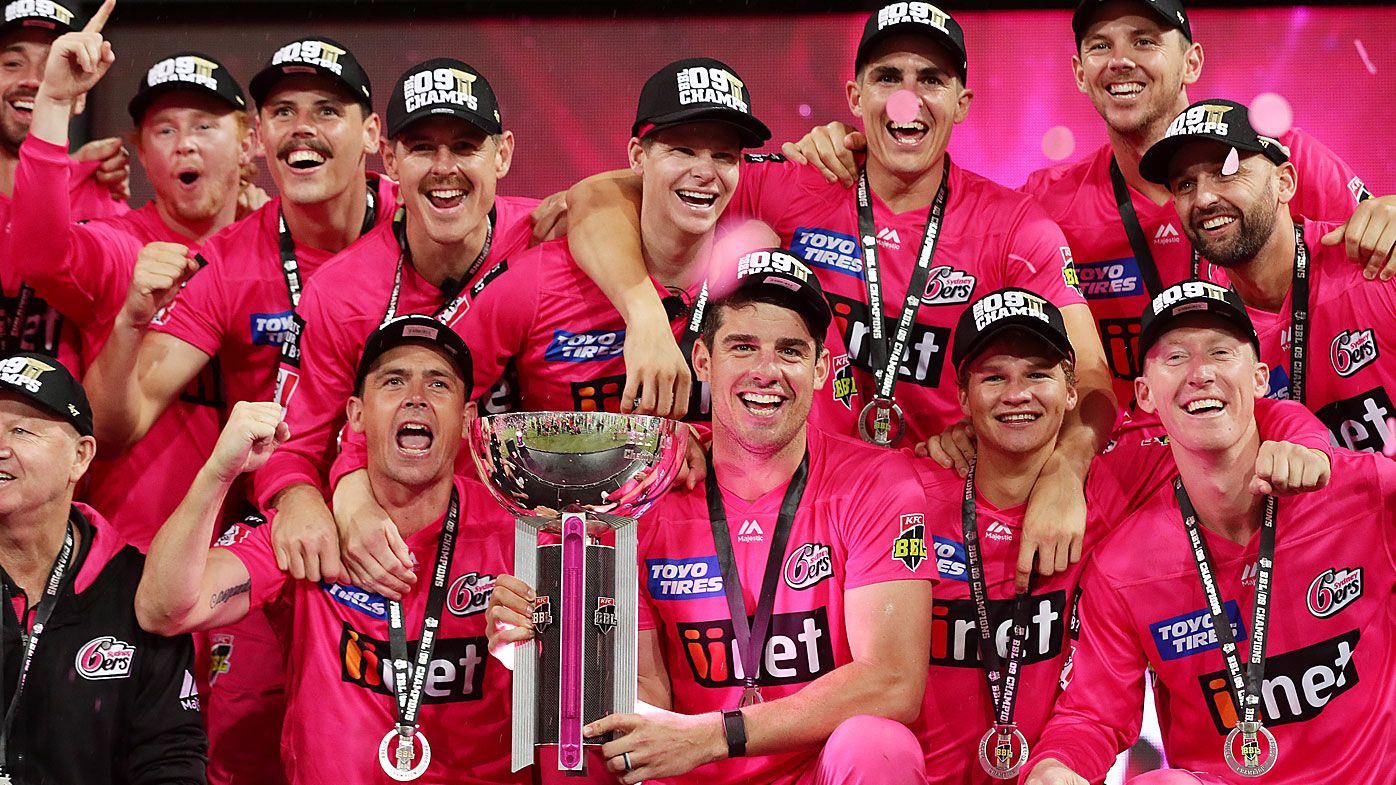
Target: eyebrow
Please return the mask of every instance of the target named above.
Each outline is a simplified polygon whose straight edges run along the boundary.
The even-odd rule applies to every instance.
[[[784,338],[777,340],[776,345],[777,349],[797,348],[807,350],[812,347],[812,341],[801,338]]]

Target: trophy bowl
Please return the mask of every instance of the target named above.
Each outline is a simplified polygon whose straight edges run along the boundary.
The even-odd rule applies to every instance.
[[[535,763],[536,746],[557,745],[558,770],[585,773],[584,748],[609,739],[582,739],[581,727],[609,714],[634,712],[636,697],[638,590],[636,517],[648,510],[677,477],[686,449],[688,429],[683,423],[651,416],[580,412],[523,412],[482,417],[472,424],[470,436],[473,457],[481,479],[501,505],[515,516],[515,576],[535,588],[532,644],[516,652],[514,665],[511,767],[515,771]]]

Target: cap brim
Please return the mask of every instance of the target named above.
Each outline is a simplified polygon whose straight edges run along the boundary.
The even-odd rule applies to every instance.
[[[648,128],[633,128],[632,133],[643,130],[646,135],[655,131],[695,122],[707,121],[722,123],[733,127],[738,131],[742,147],[761,147],[770,139],[772,134],[767,126],[752,115],[732,109],[708,106],[686,109],[649,119],[646,124]]]
[[[363,95],[360,89],[341,75],[319,66],[307,63],[295,62],[265,67],[257,73],[248,84],[248,93],[259,109],[277,82],[284,78],[299,75],[316,75],[330,80],[344,87],[354,100],[363,105],[371,111],[372,107],[369,98]]]
[[[890,36],[901,33],[912,33],[926,38],[945,48],[955,56],[957,66],[961,69],[961,82],[967,81],[967,53],[964,47],[948,34],[931,25],[915,22],[902,22],[883,29],[861,41],[855,54],[855,70],[860,69],[866,63],[869,50],[881,41]]]
[[[385,131],[389,139],[394,138],[407,128],[418,121],[432,117],[452,117],[463,121],[488,135],[494,135],[502,133],[502,125],[498,122],[461,108],[439,105],[434,105],[420,109],[407,115]]]
[[[1144,357],[1152,346],[1171,325],[1179,319],[1187,316],[1202,314],[1214,316],[1232,325],[1259,351],[1258,338],[1250,321],[1249,315],[1223,300],[1196,298],[1176,303],[1144,325],[1139,337],[1139,355],[1141,366]]]
[[[1065,334],[1058,333],[1046,323],[1036,318],[1027,316],[1009,316],[997,321],[989,328],[979,333],[965,348],[962,355],[954,364],[957,373],[971,360],[981,354],[983,350],[1005,334],[1017,331],[1026,333],[1038,339],[1060,354],[1062,358],[1074,360],[1074,348]]]
[[[1169,167],[1174,156],[1186,145],[1198,141],[1211,141],[1229,147],[1250,152],[1268,153],[1266,147],[1258,143],[1252,144],[1209,133],[1183,134],[1162,139],[1149,148],[1141,159],[1139,172],[1147,181],[1166,186],[1169,180]]]
[[[134,122],[139,125],[150,105],[157,99],[166,94],[180,90],[195,92],[215,98],[235,110],[245,110],[246,106],[241,106],[229,97],[203,85],[190,82],[175,81],[163,83],[140,92],[128,103],[128,111]]]

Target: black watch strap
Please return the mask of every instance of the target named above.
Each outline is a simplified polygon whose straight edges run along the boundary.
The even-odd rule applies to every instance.
[[[744,718],[741,709],[722,711],[725,738],[728,748],[728,758],[739,758],[745,756],[747,739]]]

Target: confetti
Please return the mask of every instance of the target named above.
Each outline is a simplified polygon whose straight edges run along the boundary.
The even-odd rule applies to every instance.
[[[895,123],[902,124],[910,123],[918,118],[920,107],[920,100],[911,90],[901,89],[892,94],[888,99],[886,106],[889,118]]]
[[[1224,162],[1221,172],[1222,175],[1227,176],[1235,174],[1239,169],[1239,155],[1237,149],[1233,147],[1230,150]]]

